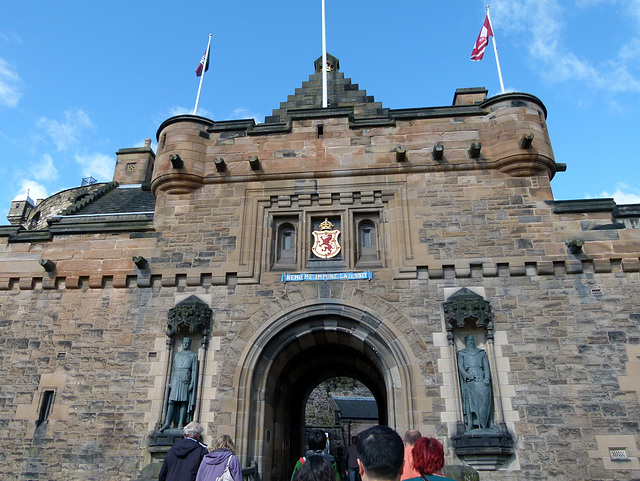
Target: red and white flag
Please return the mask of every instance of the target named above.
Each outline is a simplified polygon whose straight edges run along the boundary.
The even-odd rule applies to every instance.
[[[197,77],[200,77],[203,73],[207,71],[209,67],[209,51],[210,47],[208,46],[206,51],[197,67],[195,71]]]
[[[483,25],[474,47],[471,56],[471,60],[476,61],[482,60],[485,50],[485,49],[489,42],[489,37],[494,35],[491,26],[489,18],[487,14]]]

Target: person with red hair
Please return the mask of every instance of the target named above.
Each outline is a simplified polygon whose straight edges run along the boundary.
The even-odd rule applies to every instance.
[[[428,437],[421,437],[415,442],[412,453],[413,457],[413,466],[422,476],[409,479],[408,481],[455,481],[450,478],[445,478],[443,474],[444,460],[444,450],[443,446],[437,439]]]

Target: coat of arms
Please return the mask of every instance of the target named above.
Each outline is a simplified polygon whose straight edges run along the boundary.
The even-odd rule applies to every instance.
[[[333,224],[326,219],[320,225],[320,231],[312,231],[315,241],[312,247],[312,251],[314,255],[320,258],[325,259],[333,258],[335,256],[340,252],[341,248],[338,242],[338,238],[340,234],[339,230],[333,230]]]

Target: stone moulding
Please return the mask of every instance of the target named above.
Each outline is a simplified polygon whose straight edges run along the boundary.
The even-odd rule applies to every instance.
[[[206,337],[209,332],[210,323],[212,316],[212,312],[211,308],[197,297],[192,295],[169,310],[166,334],[170,338],[184,328],[190,333],[200,332]]]
[[[462,288],[450,297],[448,301],[443,304],[448,341],[453,341],[453,331],[457,328],[464,328],[467,321],[472,321],[476,327],[486,331],[487,339],[493,339],[493,316],[490,302],[466,288]]]
[[[109,286],[116,288],[150,288],[155,285],[166,287],[174,287],[182,284],[192,287],[219,285],[226,285],[231,277],[237,284],[257,284],[260,278],[248,274],[233,276],[218,272],[211,272],[204,270],[182,270],[156,272],[152,269],[150,273],[136,274],[123,273],[83,275],[48,275],[41,272],[22,275],[18,273],[0,273],[0,290],[25,290],[48,289],[54,290],[71,289],[79,289],[86,285],[90,288],[103,288]],[[467,265],[453,264],[442,264],[429,266],[409,267],[393,270],[395,280],[463,278],[522,277],[564,275],[578,275],[584,273],[604,274],[613,272],[632,273],[640,272],[640,257],[607,259],[576,259],[535,261],[524,264],[504,263],[483,263],[471,262]],[[376,279],[375,269],[372,280]]]

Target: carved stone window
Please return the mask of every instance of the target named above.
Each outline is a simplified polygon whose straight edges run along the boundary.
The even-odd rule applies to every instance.
[[[295,229],[293,225],[289,223],[282,224],[278,230],[277,247],[277,260],[291,263],[295,262],[295,237]]]
[[[298,228],[299,222],[296,214],[273,217],[272,224],[273,229],[271,245],[272,259],[271,264],[273,268],[280,269],[291,269],[296,267],[299,253]]]
[[[369,219],[364,219],[357,224],[357,247],[356,256],[357,262],[366,262],[377,261],[379,258],[377,228],[373,220]]]

